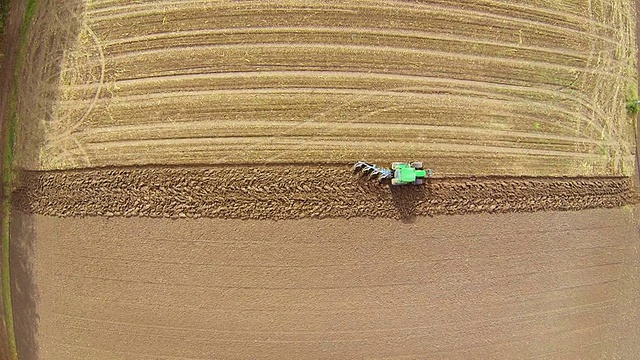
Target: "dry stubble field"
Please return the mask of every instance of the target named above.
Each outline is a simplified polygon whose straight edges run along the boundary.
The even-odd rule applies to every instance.
[[[74,24],[75,29],[67,29],[69,41],[61,42],[63,53],[54,52],[62,74],[55,86],[55,102],[45,109],[27,116],[44,134],[41,153],[22,157],[21,166],[34,170],[151,164],[351,163],[362,158],[377,161],[417,158],[427,161],[443,175],[628,176],[634,172],[633,120],[626,115],[625,100],[635,87],[634,9],[630,0],[509,2],[492,0],[454,1],[285,1],[273,2],[251,1],[110,1],[68,2],[69,11],[58,9],[58,18],[43,13],[39,26],[45,29],[48,23]]]

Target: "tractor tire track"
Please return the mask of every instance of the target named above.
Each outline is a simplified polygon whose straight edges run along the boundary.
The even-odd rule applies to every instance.
[[[425,186],[396,187],[359,178],[346,166],[307,166],[200,167],[180,168],[154,167],[99,169],[53,172],[26,171],[19,176],[14,205],[20,210],[31,213],[62,217],[105,216],[185,218],[192,217],[259,219],[285,219],[338,217],[405,218],[449,214],[523,212],[550,210],[572,210],[619,207],[634,201],[632,179],[623,177],[597,178],[494,177],[462,178],[431,178]]]

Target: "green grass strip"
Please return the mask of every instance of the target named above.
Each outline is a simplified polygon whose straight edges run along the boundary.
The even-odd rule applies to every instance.
[[[28,30],[35,14],[36,10],[37,0],[29,0],[26,8],[24,20],[20,30],[20,47],[9,100],[9,112],[3,156],[3,176],[2,180],[5,196],[2,203],[3,210],[2,229],[2,249],[3,256],[2,263],[3,269],[2,288],[6,322],[10,351],[9,355],[11,360],[18,360],[16,340],[12,304],[11,289],[10,266],[10,230],[12,187],[13,185],[13,165],[15,137],[16,130],[19,76],[24,68],[24,62]],[[8,0],[2,0],[2,17],[6,16],[5,14]]]
[[[8,6],[9,0],[0,0],[0,37],[2,37],[4,30],[4,25],[5,25],[8,14]],[[2,52],[0,53],[0,60],[3,56]]]
[[[4,216],[2,220],[2,229],[3,269],[2,289],[5,314],[4,313],[5,319],[6,329],[9,345],[9,355],[11,360],[18,360],[17,349],[13,317],[13,312],[11,298],[11,294],[9,257],[9,238],[10,214],[5,213],[10,206],[10,200],[8,195],[3,201]]]
[[[0,36],[3,32],[5,22],[6,24],[6,19],[8,15],[8,6],[9,0],[0,0]]]

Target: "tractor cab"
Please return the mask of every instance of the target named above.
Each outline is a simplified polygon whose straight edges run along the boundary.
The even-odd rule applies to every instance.
[[[423,169],[423,165],[421,162],[405,163],[395,162],[390,166],[393,171],[392,185],[400,185],[411,184],[420,185],[424,183],[424,178],[432,175],[431,170],[427,170]]]

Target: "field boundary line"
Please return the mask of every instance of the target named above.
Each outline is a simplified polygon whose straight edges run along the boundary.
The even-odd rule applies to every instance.
[[[15,63],[7,65],[11,75],[7,77],[9,91],[7,95],[7,101],[4,105],[8,111],[7,116],[1,124],[1,133],[4,146],[2,150],[2,216],[2,297],[4,312],[3,316],[9,345],[9,360],[19,360],[14,323],[11,289],[10,260],[10,234],[14,168],[13,167],[15,137],[17,117],[18,77],[24,67],[25,49],[28,32],[37,7],[37,0],[29,0],[23,7],[19,6],[17,1],[8,1],[7,11],[18,11],[19,13],[15,15],[17,19],[21,18],[22,22],[18,25],[18,48]],[[12,41],[5,38],[2,41]]]

